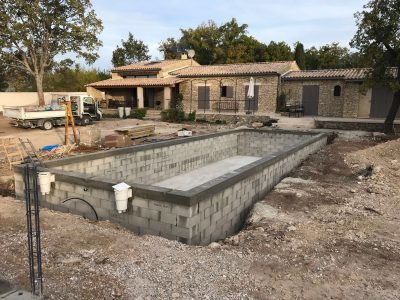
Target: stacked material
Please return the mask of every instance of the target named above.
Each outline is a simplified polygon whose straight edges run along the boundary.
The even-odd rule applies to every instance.
[[[149,124],[145,124],[143,125],[139,125],[130,127],[126,127],[120,128],[115,130],[115,132],[128,136],[132,139],[135,139],[154,135],[155,129],[155,125]]]

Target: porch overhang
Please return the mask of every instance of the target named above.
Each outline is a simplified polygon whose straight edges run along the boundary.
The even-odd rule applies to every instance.
[[[142,87],[174,87],[178,83],[179,83],[185,80],[183,79],[173,77],[169,78],[135,78],[113,79],[109,79],[88,84],[87,87],[102,88],[119,88]]]

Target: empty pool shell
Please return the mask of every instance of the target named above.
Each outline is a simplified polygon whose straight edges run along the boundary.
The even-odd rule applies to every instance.
[[[319,133],[291,131],[242,129],[230,131],[105,151],[60,159],[46,162],[47,167],[39,170],[55,174],[56,182],[50,193],[41,197],[41,205],[52,209],[84,215],[92,213],[87,205],[79,202],[61,203],[62,200],[71,197],[78,197],[86,200],[93,206],[101,219],[116,222],[140,234],[158,235],[190,244],[206,244],[223,238],[239,230],[253,204],[264,197],[280,180],[310,154],[317,151],[326,144],[327,135]],[[126,213],[119,214],[116,208],[113,186],[122,181],[128,184],[133,189],[133,197],[129,200]],[[23,183],[20,167],[15,167],[16,196],[22,199]],[[194,179],[183,183],[179,176]]]

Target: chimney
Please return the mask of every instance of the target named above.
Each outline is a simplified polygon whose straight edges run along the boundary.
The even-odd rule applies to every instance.
[[[187,54],[186,53],[182,53],[181,56],[181,60],[187,60],[188,58]]]

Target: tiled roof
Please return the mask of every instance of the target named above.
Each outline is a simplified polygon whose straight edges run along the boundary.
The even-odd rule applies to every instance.
[[[176,59],[172,60],[166,60],[152,61],[148,61],[140,62],[124,66],[117,67],[111,70],[114,72],[123,71],[158,71],[162,69],[164,67],[168,66],[182,62],[182,60]]]
[[[274,74],[282,74],[288,71],[295,65],[295,61],[283,61],[281,62],[271,62],[249,63],[231,64],[217,65],[197,66],[189,67],[170,73],[179,77],[193,77],[216,76],[243,75]]]
[[[360,80],[365,79],[368,73],[369,69],[367,68],[354,68],[352,69],[334,69],[312,70],[296,71],[292,71],[288,73],[283,76],[284,79],[294,80],[307,79],[333,79],[356,80]]]
[[[125,87],[148,86],[168,86],[173,85],[182,81],[182,79],[171,77],[167,78],[135,78],[113,79],[109,79],[88,84],[87,86],[98,87]]]

